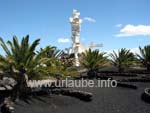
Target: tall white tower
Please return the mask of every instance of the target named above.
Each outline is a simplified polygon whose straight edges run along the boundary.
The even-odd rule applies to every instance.
[[[76,10],[73,10],[73,17],[70,17],[69,20],[71,24],[72,35],[71,39],[72,37],[72,43],[73,41],[72,48],[72,53],[74,53],[75,59],[75,66],[79,66],[79,61],[78,56],[80,44],[80,33],[82,20],[79,18],[80,14],[81,13]]]

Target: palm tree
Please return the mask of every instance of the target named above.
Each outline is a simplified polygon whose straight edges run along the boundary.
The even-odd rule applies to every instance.
[[[146,67],[149,72],[150,70],[150,45],[146,45],[148,46],[144,46],[144,48],[139,47],[140,53],[141,54],[137,54],[137,56],[141,63]]]
[[[52,60],[45,65],[49,66],[49,71],[52,77],[53,76],[57,78],[69,76],[76,76],[80,74],[78,73],[76,68],[74,67],[73,66],[73,58],[71,53],[71,55],[64,53],[65,52],[56,48],[58,47],[52,46],[46,46],[45,48],[41,48],[39,52],[37,52],[41,54],[41,57],[46,58],[48,58]]]
[[[47,68],[48,67],[42,66],[46,63],[50,61],[49,60],[48,58],[43,58],[42,59],[41,54],[36,54],[35,50],[37,46],[39,43],[40,39],[35,40],[30,46],[29,42],[29,35],[28,35],[22,39],[21,43],[20,44],[16,36],[13,37],[13,41],[8,41],[7,43],[9,47],[8,48],[2,38],[0,38],[0,43],[2,47],[5,52],[5,56],[0,55],[0,67],[3,71],[3,74],[14,78],[15,79],[17,83],[14,88],[14,95],[19,96],[26,93],[28,89],[27,86],[27,82],[28,78],[31,79],[32,77],[44,75],[48,75]]]
[[[38,50],[38,55],[39,53],[41,57],[44,58],[48,58],[50,60],[51,58],[51,62],[49,62],[45,65],[52,66],[60,66],[61,62],[61,60],[60,59],[63,53],[64,52],[58,49],[56,48],[58,47],[52,46],[46,46],[45,48],[41,48],[39,52]]]
[[[53,58],[51,57],[56,58],[60,58],[63,52],[64,51],[62,51],[58,49],[56,48],[58,47],[52,46],[46,46],[45,48],[41,48],[39,52],[38,53],[42,52],[40,53],[42,53],[42,57]]]
[[[100,68],[100,67],[104,66],[104,65],[107,61],[107,56],[106,58],[105,53],[101,52],[101,54],[99,50],[93,50],[93,52],[90,48],[89,50],[87,50],[83,53],[82,53],[80,61],[81,65],[88,69],[88,72],[89,76],[92,76],[92,73],[96,71],[96,69]]]
[[[119,49],[117,54],[114,50],[113,53],[110,54],[111,60],[113,65],[117,67],[119,72],[123,72],[125,68],[126,68],[130,65],[132,64],[135,59],[135,57],[133,53],[131,52],[130,51],[130,50],[123,48],[120,50]]]

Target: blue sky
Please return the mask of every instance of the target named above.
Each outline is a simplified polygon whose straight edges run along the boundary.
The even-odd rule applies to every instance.
[[[62,43],[58,42],[58,39],[63,38],[71,38],[71,33],[69,19],[72,15],[72,10],[77,9],[81,13],[81,17],[83,20],[81,32],[80,34],[81,38],[81,43],[88,45],[92,41],[96,43],[103,43],[104,47],[100,49],[105,51],[122,48],[136,48],[140,45],[142,46],[150,44],[150,0],[0,0],[0,35],[5,41],[12,40],[13,35],[15,35],[20,39],[29,33],[31,42],[37,38],[41,38],[41,42],[39,47],[43,47],[47,45],[52,45],[56,46],[61,49],[71,46],[71,43]],[[2,51],[1,47],[0,51]]]

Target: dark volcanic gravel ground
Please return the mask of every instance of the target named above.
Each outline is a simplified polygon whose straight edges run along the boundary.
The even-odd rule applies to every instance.
[[[144,90],[144,88],[149,87],[150,87],[150,83],[133,83],[135,84],[139,87],[137,88],[139,89],[135,90],[127,88],[120,88],[122,87],[114,88],[78,88],[78,89],[91,92],[93,93],[93,100],[90,102],[85,102],[78,99],[66,96],[57,95],[53,95],[48,97],[43,97],[33,98],[31,102],[28,104],[22,101],[18,101],[17,104],[16,106],[15,104],[15,113],[150,113],[150,104],[146,103],[145,102],[141,100],[141,95]]]

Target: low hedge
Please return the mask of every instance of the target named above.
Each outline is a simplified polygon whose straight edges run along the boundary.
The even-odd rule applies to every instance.
[[[140,74],[130,73],[118,73],[114,72],[116,73],[97,73],[97,76],[117,76],[130,77],[136,77]]]

